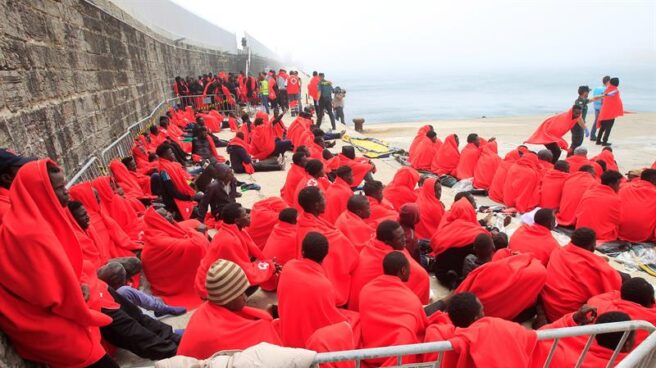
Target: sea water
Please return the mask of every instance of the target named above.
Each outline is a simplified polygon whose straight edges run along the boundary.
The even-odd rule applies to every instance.
[[[357,117],[365,118],[367,123],[411,122],[452,119],[471,119],[485,117],[548,115],[561,112],[570,108],[577,97],[577,90],[580,85],[587,85],[592,89],[601,85],[601,79],[605,74],[620,77],[620,89],[626,112],[656,112],[656,67],[646,66],[633,68],[611,69],[587,67],[572,69],[532,69],[476,72],[450,71],[446,70],[410,71],[399,73],[360,73],[338,72],[325,75],[334,85],[346,89],[345,112],[347,123]],[[593,105],[589,104],[589,116],[594,117]]]

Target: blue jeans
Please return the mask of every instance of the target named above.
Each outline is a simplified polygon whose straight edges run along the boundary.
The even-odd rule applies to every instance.
[[[595,117],[594,122],[591,128],[590,129],[590,139],[592,140],[596,140],[597,123],[598,117],[600,110],[595,109]]]
[[[137,289],[133,288],[129,286],[123,286],[116,290],[118,294],[119,294],[131,302],[135,305],[147,310],[155,311],[162,311],[167,305],[160,299],[144,293]]]
[[[269,111],[269,106],[268,95],[266,95],[260,94],[261,102],[264,107],[268,115]]]

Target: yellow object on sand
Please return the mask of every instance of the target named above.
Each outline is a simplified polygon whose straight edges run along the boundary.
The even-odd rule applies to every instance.
[[[382,158],[387,157],[395,153],[402,151],[400,148],[391,147],[386,143],[377,139],[373,138],[358,138],[352,137],[348,135],[343,135],[342,138],[343,141],[352,145],[360,151],[363,152],[363,156],[370,158]]]

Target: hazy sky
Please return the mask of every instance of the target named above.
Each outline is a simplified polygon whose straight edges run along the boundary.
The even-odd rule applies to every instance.
[[[187,9],[228,30],[240,33],[244,30],[272,48],[289,52],[308,69],[320,69],[327,72],[358,71],[396,71],[433,67],[454,69],[475,67],[482,70],[503,67],[520,67],[608,65],[656,65],[656,0],[592,1],[529,0],[515,1],[465,0],[395,1],[332,0],[324,1],[300,0],[248,1],[173,0]]]

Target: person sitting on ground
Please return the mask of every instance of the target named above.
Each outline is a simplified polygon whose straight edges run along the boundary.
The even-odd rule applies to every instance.
[[[625,240],[636,242],[641,242],[649,240],[656,240],[656,169],[644,169],[641,174],[639,180],[634,180],[622,186],[619,191],[620,201],[620,211],[619,238]]]
[[[100,199],[101,205],[107,210],[107,214],[115,220],[131,239],[138,242],[142,239],[144,225],[142,217],[146,208],[142,202],[136,199],[130,200],[124,197],[122,189],[118,187],[112,177],[108,176],[100,176],[91,181],[93,187],[96,191]]]
[[[588,151],[586,147],[581,146],[576,148],[570,156],[565,159],[569,163],[571,172],[575,172],[579,170],[581,166],[588,165],[595,167],[595,172],[597,176],[601,175],[600,168],[597,168],[598,164],[594,161],[587,159]]]
[[[390,202],[384,198],[384,186],[382,182],[375,180],[374,181],[366,182],[364,186],[363,191],[369,202],[370,203],[371,215],[366,222],[370,224],[370,226],[377,227],[379,223],[385,220],[396,220],[399,215]]]
[[[456,167],[454,176],[459,179],[473,178],[475,169],[482,152],[482,148],[487,144],[487,141],[483,140],[475,133],[472,133],[467,136],[467,145],[462,149],[457,167]],[[491,141],[495,141],[494,137],[489,140]]]
[[[618,171],[606,171],[601,176],[601,185],[595,185],[589,188],[583,195],[576,211],[576,228],[580,228],[585,227],[593,229],[597,235],[597,240],[602,241],[610,241],[618,239],[618,231],[620,223],[621,201],[618,193],[623,176]]]
[[[439,226],[445,211],[444,204],[440,201],[442,192],[442,186],[440,182],[437,178],[430,178],[425,180],[422,186],[416,203],[419,208],[420,220],[416,227],[417,236],[421,239],[430,239],[437,230]]]
[[[398,251],[404,254],[409,261],[411,273],[407,284],[409,289],[420,299],[423,304],[428,304],[430,291],[429,278],[428,274],[424,268],[412,258],[410,254],[405,248],[405,234],[399,223],[395,221],[385,220],[376,228],[376,238],[371,241],[368,245],[364,247],[360,253],[358,266],[353,275],[351,290],[352,290],[348,305],[348,308],[352,310],[359,310],[361,301],[360,296],[360,292],[367,283],[378,276],[382,274],[381,264],[386,255],[394,251]]]
[[[346,166],[351,168],[353,172],[353,181],[352,186],[359,186],[363,181],[369,181],[373,180],[372,174],[376,172],[376,167],[372,161],[364,157],[356,157],[354,146],[343,146],[341,153],[334,157],[335,167]]]
[[[501,161],[501,159],[498,154],[498,148],[496,140],[492,141],[492,140],[483,145],[480,156],[474,169],[473,176],[474,177],[473,184],[474,188],[481,189],[489,189],[497,169]]]
[[[555,321],[564,315],[575,311],[591,297],[603,293],[620,289],[622,280],[619,272],[609,265],[605,259],[595,254],[596,236],[594,230],[587,228],[580,228],[575,230],[571,237],[571,243],[552,252],[547,268],[547,280],[541,295],[542,302],[546,316],[549,321]]]
[[[408,160],[411,166],[417,170],[430,171],[433,158],[438,150],[442,145],[442,141],[437,136],[436,132],[433,130],[428,130],[425,135],[426,139],[421,140],[413,151],[413,154],[409,156]]]
[[[358,263],[358,252],[356,248],[347,237],[321,216],[325,213],[326,204],[325,199],[320,189],[315,186],[309,186],[301,190],[298,196],[298,203],[302,210],[298,220],[297,249],[301,249],[301,245],[307,233],[312,232],[317,232],[325,236],[330,243],[330,248],[327,256],[322,263],[327,278],[333,283],[337,296],[336,305],[341,306],[346,304],[350,295],[352,278]]]
[[[218,162],[225,162],[225,158],[219,155],[216,149],[214,141],[211,137],[207,127],[203,126],[199,126],[194,129],[194,136],[192,140],[192,153],[199,156],[202,159],[209,160],[214,159]]]
[[[253,204],[250,211],[251,219],[251,225],[245,230],[259,249],[264,249],[269,237],[273,231],[273,227],[277,224],[280,212],[289,207],[280,197],[269,197],[258,201]]]
[[[271,259],[284,266],[289,261],[297,258],[297,232],[298,228],[297,223],[298,211],[293,208],[285,208],[278,214],[278,222],[274,227],[263,249],[263,254],[265,259]]]
[[[421,301],[409,288],[407,284],[412,274],[410,262],[402,252],[392,251],[383,258],[382,265],[382,273],[366,284],[360,292],[360,312],[363,348],[372,348],[411,344],[423,343],[425,330],[428,324],[428,320]],[[396,357],[369,359],[366,363],[377,366],[385,366],[397,363]],[[417,363],[418,357],[414,355],[405,355],[402,360],[402,364]]]
[[[280,191],[280,195],[289,205],[293,205],[295,202],[294,196],[299,182],[306,176],[305,167],[308,160],[308,155],[303,151],[297,151],[292,156],[292,164],[290,169],[287,174],[285,182]]]
[[[540,189],[540,207],[556,210],[559,208],[560,202],[565,181],[569,178],[569,174],[570,170],[569,163],[563,160],[560,160],[555,163],[553,168],[546,171],[542,178]]]
[[[0,149],[0,226],[2,223],[2,216],[9,211],[10,207],[9,190],[14,179],[19,169],[26,163],[35,160],[32,158],[19,155],[5,149]]]
[[[420,179],[420,175],[415,169],[408,167],[403,167],[397,171],[393,179],[383,191],[384,196],[392,205],[397,212],[404,203],[413,203],[417,201],[417,193],[414,191]]]
[[[206,192],[203,196],[198,207],[198,216],[200,221],[204,221],[206,218],[208,207],[211,211],[211,215],[215,220],[219,220],[223,208],[229,204],[236,203],[236,199],[242,196],[237,190],[236,180],[233,171],[228,165],[218,163],[213,165],[216,172],[213,180],[206,188]]]
[[[431,163],[431,171],[438,175],[454,175],[460,159],[460,153],[458,147],[459,143],[459,139],[456,134],[452,134],[446,137],[444,142],[436,152]]]
[[[161,192],[162,199],[168,211],[176,214],[176,218],[184,220],[190,219],[197,202],[202,198],[202,193],[197,193],[188,183],[192,178],[190,174],[176,160],[170,145],[165,143],[157,147],[157,155],[159,158],[159,177],[161,184]]]
[[[504,203],[504,189],[508,171],[513,164],[523,156],[525,152],[529,152],[526,146],[520,145],[515,149],[507,153],[497,166],[496,170],[492,176],[492,180],[488,189],[488,194],[489,198],[498,203]]]
[[[254,127],[251,133],[251,143],[249,151],[254,159],[264,160],[272,156],[278,156],[283,154],[288,151],[292,151],[293,147],[292,142],[287,140],[282,140],[276,137],[274,129],[274,125],[281,122],[282,115],[275,117],[273,122],[264,121],[262,118],[256,118],[253,123]]]
[[[294,201],[293,206],[300,210],[301,208],[298,202],[299,193],[306,187],[318,187],[324,195],[331,184],[324,171],[324,165],[320,160],[312,159],[305,164],[305,177],[299,181],[294,192]]]
[[[418,206],[413,203],[407,203],[400,208],[398,221],[404,230],[406,241],[406,249],[414,260],[423,265],[422,258],[424,251],[420,248],[419,239],[416,233],[415,228],[420,221],[420,211]],[[426,240],[425,239],[421,241],[425,244]]]
[[[514,207],[521,213],[529,212],[539,205],[540,198],[540,194],[539,190],[542,176],[542,169],[539,163],[538,156],[532,152],[527,152],[509,168],[507,175],[506,182],[504,186],[503,203],[509,207]]]
[[[433,125],[425,125],[419,128],[409,147],[408,154],[408,161],[411,162],[415,160],[415,156],[419,151],[418,149],[422,142],[425,142],[429,140],[427,133],[430,131],[434,131]]]
[[[142,174],[137,171],[137,167],[133,157],[132,156],[128,156],[120,160],[115,160],[111,161],[108,167],[115,181],[125,194],[125,197],[129,199],[136,199],[148,204],[150,200],[154,198],[152,195],[151,180],[151,176]]]
[[[249,153],[249,146],[245,143],[243,132],[237,132],[235,136],[228,144],[227,151],[230,156],[230,164],[235,173],[244,174],[242,173],[252,174],[255,172],[282,171],[285,167],[277,159],[261,161],[254,161]]]
[[[302,257],[288,262],[281,273],[277,291],[278,295],[278,308],[280,316],[280,334],[284,346],[292,347],[305,348],[307,340],[318,330],[324,327],[347,321],[352,328],[358,325],[359,319],[359,314],[336,308],[337,294],[332,282],[327,277],[322,264],[329,252],[329,242],[327,238],[318,232],[308,232],[302,240]]]
[[[236,264],[228,260],[218,259],[208,270],[205,281],[205,286],[208,291],[207,300],[195,311],[188,324],[178,350],[178,354],[199,359],[208,359],[218,351],[231,350],[242,350],[262,342],[278,345],[282,345],[282,341],[273,325],[273,317],[263,310],[246,306],[246,291],[249,287],[249,281],[244,271]]]
[[[553,251],[560,248],[560,244],[556,240],[551,233],[555,226],[555,217],[553,211],[546,208],[542,208],[535,212],[533,225],[524,224],[517,229],[511,237],[508,247],[510,250],[522,253],[530,253],[546,267]]]
[[[473,253],[466,256],[463,263],[462,276],[463,279],[473,271],[484,264],[491,261],[496,249],[492,237],[488,234],[480,234],[476,236],[473,245]]]
[[[346,210],[340,214],[335,223],[335,227],[339,230],[349,239],[359,252],[371,241],[375,233],[375,229],[365,221],[370,217],[371,213],[370,205],[366,197],[362,195],[352,195],[348,200]]]
[[[211,265],[219,259],[229,260],[240,266],[247,276],[251,286],[270,285],[275,285],[281,266],[271,260],[265,260],[261,251],[243,229],[250,225],[250,216],[239,203],[232,203],[227,205],[222,209],[221,218],[222,222],[197,270],[195,280],[195,289],[202,299],[207,299],[208,291],[205,287],[205,277]]]
[[[598,163],[600,160],[606,164],[606,169],[609,170],[620,171],[619,169],[613,153],[613,149],[610,147],[604,147],[600,153],[592,158],[591,160]]]
[[[325,219],[334,224],[340,214],[346,211],[347,203],[349,199],[353,196],[353,191],[351,187],[353,183],[353,170],[348,166],[342,166],[333,171],[336,175],[334,182],[328,188],[325,192],[326,202],[326,212],[323,214]]]
[[[582,197],[588,189],[598,184],[595,178],[595,172],[593,167],[589,165],[584,165],[576,172],[571,173],[569,177],[564,181],[561,198],[558,211],[556,217],[559,226],[574,226],[576,223],[576,212]]]
[[[553,161],[554,163],[560,159],[562,150],[568,150],[568,143],[562,138],[575,124],[579,124],[584,130],[586,127],[585,122],[582,117],[582,110],[581,106],[574,105],[567,111],[549,118],[542,123],[537,129],[524,143],[537,144],[542,144],[553,153]]]

